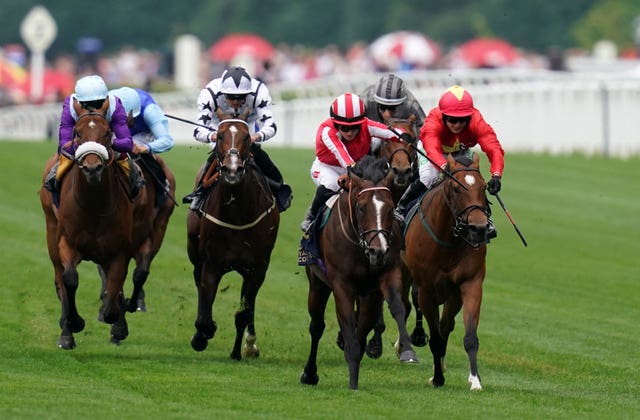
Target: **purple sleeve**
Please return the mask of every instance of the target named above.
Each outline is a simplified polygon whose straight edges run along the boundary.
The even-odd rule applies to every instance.
[[[73,130],[75,125],[75,121],[71,115],[70,110],[70,96],[68,96],[63,103],[63,107],[60,121],[59,132],[59,136],[58,153],[62,150],[63,146],[73,140]],[[65,150],[73,155],[74,152],[73,147],[70,144]]]
[[[130,131],[127,124],[127,115],[119,99],[117,101],[116,107],[112,115],[110,125],[114,134],[113,145],[113,149],[122,153],[128,153],[132,151],[133,143]]]

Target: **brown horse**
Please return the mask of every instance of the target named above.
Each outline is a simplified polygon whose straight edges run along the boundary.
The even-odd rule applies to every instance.
[[[256,338],[254,319],[256,297],[266,275],[278,231],[280,218],[277,204],[269,188],[267,180],[254,165],[250,152],[251,141],[246,113],[237,118],[219,113],[220,120],[215,151],[216,159],[211,166],[215,173],[205,175],[204,185],[210,184],[215,179],[216,184],[210,188],[199,215],[192,211],[188,215],[188,255],[194,267],[193,274],[198,293],[198,313],[195,323],[196,331],[191,341],[192,348],[197,351],[203,351],[217,330],[217,326],[212,317],[212,308],[222,276],[231,271],[237,271],[243,278],[241,290],[241,308],[235,315],[236,337],[230,358],[239,360],[243,357],[258,357],[259,351],[255,344]],[[241,352],[242,338],[247,329],[244,346]]]
[[[142,286],[146,281],[150,272],[151,263],[161,248],[169,221],[176,205],[175,200],[176,179],[169,167],[162,158],[156,155],[140,155],[135,160],[140,167],[145,180],[145,186],[147,197],[146,204],[149,208],[153,225],[151,230],[143,230],[137,232],[145,236],[135,255],[136,266],[132,278],[134,284],[141,284],[136,305],[138,311],[146,311],[145,294]],[[157,165],[163,172],[166,179],[165,192],[159,192],[156,187],[158,175],[154,171],[150,160],[155,160]],[[102,280],[101,298],[105,297],[106,285],[106,276],[104,270],[98,265],[98,270]],[[101,311],[98,319],[103,319]],[[159,193],[164,196],[158,197]]]
[[[129,262],[143,237],[151,230],[151,219],[146,211],[146,191],[142,190],[133,201],[130,197],[129,184],[123,172],[114,163],[115,154],[111,147],[112,133],[105,116],[110,102],[106,100],[102,108],[96,111],[84,110],[75,99],[73,105],[78,117],[74,130],[75,156],[69,156],[73,161],[73,166],[61,182],[60,201],[59,209],[53,205],[50,193],[42,187],[40,191],[40,198],[46,221],[48,252],[54,267],[56,291],[61,304],[60,325],[62,332],[58,342],[59,348],[72,349],[76,346],[73,333],[82,331],[86,323],[78,313],[75,300],[79,279],[76,267],[83,260],[92,261],[102,268],[106,276],[106,295],[104,301],[104,321],[111,324],[111,341],[117,343],[129,335],[124,310],[135,311],[135,304],[141,285],[135,284],[131,299],[125,300],[123,290]],[[47,162],[44,174],[46,175],[57,159],[56,155]]]
[[[392,192],[393,200],[397,204],[411,182],[418,177],[417,158],[417,153],[415,149],[417,145],[417,139],[414,127],[416,117],[412,114],[408,119],[395,119],[385,120],[386,124],[395,131],[408,133],[412,140],[408,143],[402,141],[394,142],[390,141],[382,142],[377,154],[381,158],[386,159],[390,170],[393,174],[393,181],[389,187]],[[403,283],[400,287],[400,292],[403,296],[403,302],[405,306],[405,318],[399,326],[399,331],[406,329],[406,322],[411,310],[411,306],[406,296],[411,289],[416,315],[416,326],[410,336],[412,344],[421,347],[426,345],[426,335],[422,325],[422,317],[418,307],[417,298],[417,287],[413,287],[408,270],[403,265]],[[382,334],[386,329],[382,314],[374,329],[374,334],[367,344],[366,353],[370,358],[378,358],[382,355],[383,347]],[[411,357],[406,353],[404,360],[401,356],[401,361],[410,362],[418,362],[417,356]],[[398,352],[398,342],[396,342],[396,352]],[[389,295],[388,291],[385,296]]]
[[[386,161],[367,156],[359,161],[354,171],[349,173],[347,190],[339,196],[318,239],[320,251],[320,262],[306,266],[306,273],[309,280],[308,309],[311,319],[309,328],[311,343],[309,356],[300,379],[303,384],[316,385],[319,381],[317,370],[317,348],[325,328],[324,316],[328,299],[333,291],[338,321],[344,344],[344,356],[348,365],[350,388],[357,389],[360,363],[365,351],[366,339],[380,315],[382,308],[382,290],[389,284],[401,283],[400,263],[401,232],[400,224],[393,214],[394,205],[389,188],[393,175],[386,171]],[[399,297],[389,302],[390,309],[396,319],[404,317],[404,308]],[[403,342],[404,348],[410,348],[410,342],[405,329]],[[358,311],[353,309],[358,300]]]
[[[456,315],[463,307],[463,322],[465,330],[464,345],[470,364],[469,384],[472,390],[482,390],[477,367],[477,353],[479,345],[477,333],[482,295],[482,286],[485,275],[486,237],[488,222],[488,211],[485,193],[486,185],[480,172],[478,155],[466,150],[455,157],[448,155],[448,170],[465,188],[448,178],[431,189],[423,198],[415,216],[409,221],[405,235],[405,258],[412,277],[419,287],[419,303],[429,326],[429,344],[434,363],[434,375],[429,381],[435,388],[444,385],[444,361],[449,335],[453,331]],[[439,305],[444,305],[441,317],[439,311]]]

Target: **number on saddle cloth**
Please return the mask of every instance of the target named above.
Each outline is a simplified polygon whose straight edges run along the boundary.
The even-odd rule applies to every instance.
[[[316,216],[316,218],[311,225],[311,229],[301,238],[298,256],[298,265],[303,266],[314,264],[318,262],[320,252],[317,240],[319,236],[318,234],[326,224],[334,205],[340,196],[340,194],[334,194],[327,200],[325,204],[320,210]]]

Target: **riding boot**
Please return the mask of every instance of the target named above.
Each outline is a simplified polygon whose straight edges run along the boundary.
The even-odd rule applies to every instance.
[[[424,185],[420,179],[417,179],[411,183],[399,201],[397,205],[395,210],[396,214],[401,216],[403,220],[405,216],[413,201],[419,198],[423,193],[427,191],[427,187]]]
[[[52,201],[55,207],[59,207],[60,199],[60,186],[61,182],[57,178],[57,171],[59,165],[57,161],[51,168],[49,172],[45,178],[43,186],[47,190],[51,192],[52,196]]]
[[[326,202],[327,199],[331,197],[335,193],[331,190],[320,184],[317,189],[313,200],[305,215],[305,219],[301,222],[300,227],[303,232],[307,233],[311,227],[321,208]]]
[[[279,211],[283,212],[290,207],[292,199],[292,192],[290,187],[284,183],[282,175],[269,156],[261,147],[258,143],[253,143],[251,146],[254,162],[263,174],[267,178],[269,186],[278,203]]]
[[[215,159],[216,155],[213,150],[209,154],[202,172],[202,175],[199,180],[193,192],[183,197],[182,201],[184,205],[185,204],[191,203],[190,210],[196,211],[201,203],[193,203],[197,200],[202,201],[202,197],[205,189],[202,184],[204,176],[208,172],[209,168]]]

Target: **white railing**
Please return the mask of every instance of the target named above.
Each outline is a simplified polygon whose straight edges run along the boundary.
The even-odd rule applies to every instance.
[[[476,105],[496,131],[506,151],[522,151],[555,153],[570,153],[575,152],[616,156],[640,155],[640,78],[637,74],[627,76],[603,74],[588,74],[486,70],[458,72],[454,78],[450,72],[440,71],[406,73],[401,76],[427,112],[435,105],[442,91],[451,84],[458,83],[468,88],[472,94]],[[376,82],[381,74],[372,74],[328,80],[316,81],[294,86],[273,85],[270,89],[274,98],[274,112],[278,127],[278,135],[268,143],[268,147],[288,146],[314,148],[316,130],[320,122],[328,117],[328,109],[335,96],[349,91],[358,93],[368,85]],[[51,136],[56,137],[58,120],[61,109],[60,104],[0,108],[0,138],[41,140]],[[194,122],[197,115],[196,102],[197,92],[154,95],[166,112]],[[170,119],[170,129],[177,143],[192,143],[193,125]]]

